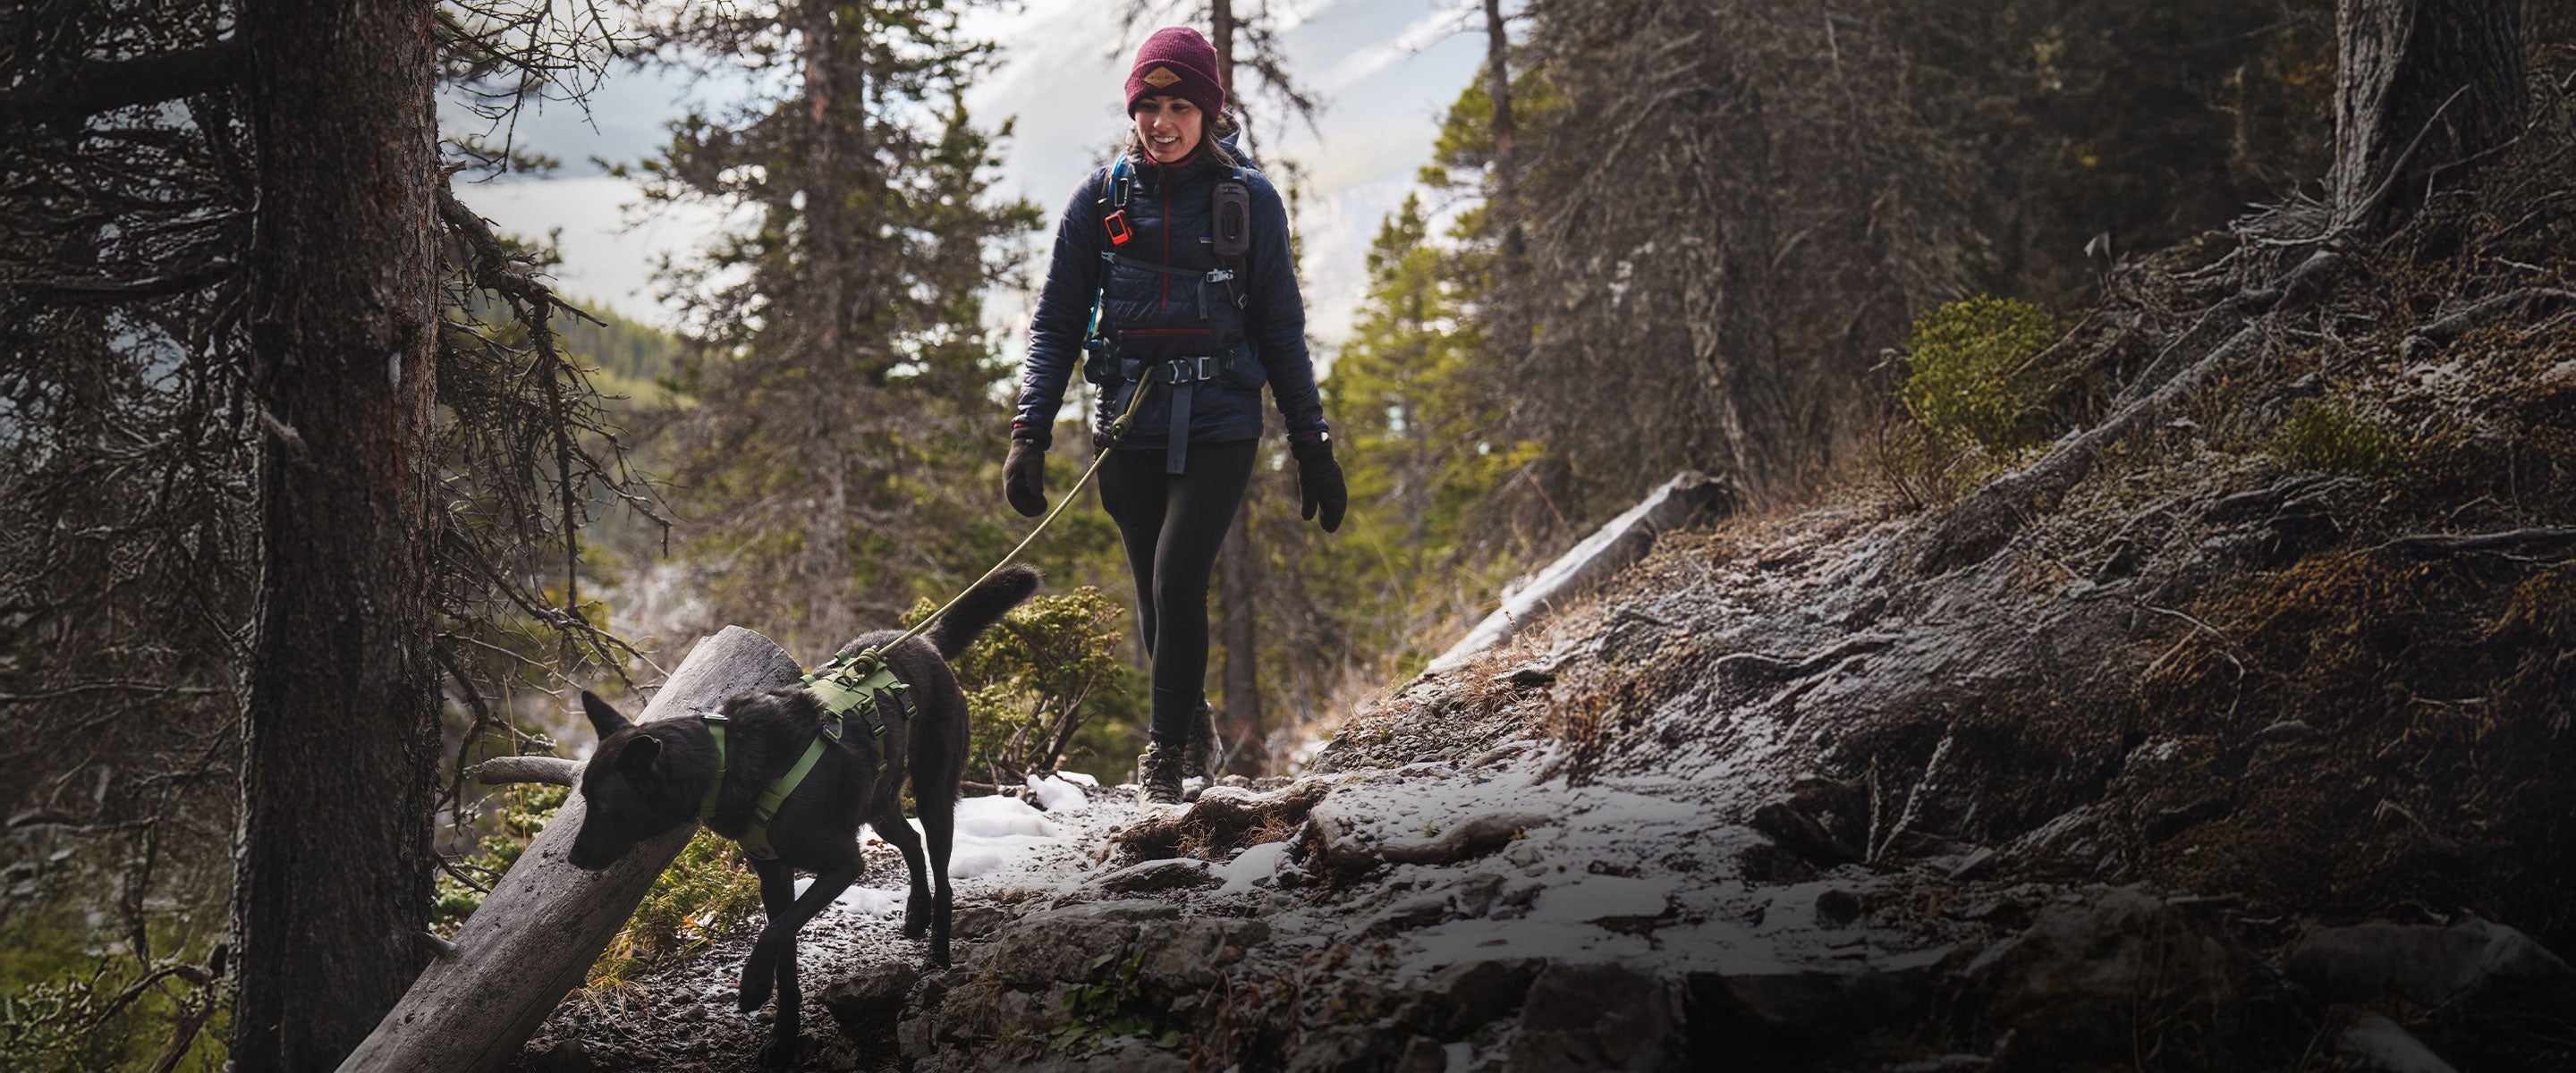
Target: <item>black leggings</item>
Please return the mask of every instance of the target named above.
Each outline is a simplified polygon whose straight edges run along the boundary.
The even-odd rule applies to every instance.
[[[1112,457],[1102,464],[1098,479],[1102,505],[1119,527],[1137,590],[1141,632],[1152,666],[1152,738],[1178,746],[1203,696],[1209,649],[1207,595],[1215,558],[1248,485],[1259,441],[1249,440],[1189,444],[1186,472],[1167,476],[1164,450],[1112,450]]]

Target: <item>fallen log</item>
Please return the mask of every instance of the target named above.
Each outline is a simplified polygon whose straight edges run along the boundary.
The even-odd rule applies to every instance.
[[[642,844],[615,865],[596,873],[576,869],[564,858],[585,814],[579,794],[573,795],[397,1004],[340,1067],[341,1073],[437,1070],[446,1073],[493,1071],[508,1065],[566,994],[575,988],[661,872],[695,833],[694,824]],[[787,653],[753,630],[731,627],[699,642],[650,702],[639,722],[687,716],[712,707],[735,692],[793,683],[802,671]],[[563,769],[525,764],[492,772],[487,773],[551,782]]]
[[[1729,496],[1725,482],[1694,471],[1684,471],[1541,570],[1516,581],[1504,590],[1501,606],[1423,670],[1423,676],[1442,674],[1464,665],[1470,658],[1509,639],[1515,632],[1550,613],[1558,603],[1578,595],[1602,579],[1645,556],[1657,533],[1687,524],[1703,510],[1723,510]]]

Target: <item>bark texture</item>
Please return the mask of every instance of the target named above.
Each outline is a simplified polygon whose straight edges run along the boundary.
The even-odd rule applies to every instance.
[[[263,585],[244,724],[241,825],[236,842],[234,1068],[244,1072],[329,1069],[399,997],[423,958],[419,942],[431,899],[431,782],[437,758],[437,679],[431,656],[435,470],[431,463],[436,212],[430,4],[424,0],[371,4],[278,1],[245,4],[259,199],[250,264],[253,388],[272,434],[262,480]]]
[[[585,815],[584,800],[575,793],[536,838],[453,940],[453,950],[438,957],[341,1066],[342,1071],[473,1073],[502,1068],[517,1058],[524,1043],[587,971],[669,861],[687,844],[697,827],[692,824],[640,845],[614,866],[598,872],[582,872],[564,859]],[[801,669],[781,648],[754,631],[731,626],[698,644],[654,697],[639,722],[687,716],[713,707],[735,693],[793,683]]]
[[[2335,115],[2337,146],[2332,182],[2339,217],[2366,230],[2381,229],[2420,206],[2435,175],[2504,143],[2521,129],[2526,103],[2523,0],[2342,0],[2338,13],[2339,48]]]

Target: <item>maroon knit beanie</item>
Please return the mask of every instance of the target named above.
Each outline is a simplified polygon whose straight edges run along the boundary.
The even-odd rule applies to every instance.
[[[1128,111],[1132,113],[1143,97],[1159,95],[1179,96],[1198,106],[1210,124],[1222,110],[1224,96],[1217,79],[1217,56],[1208,41],[1193,28],[1177,26],[1160,29],[1150,36],[1140,48],[1125,84]]]

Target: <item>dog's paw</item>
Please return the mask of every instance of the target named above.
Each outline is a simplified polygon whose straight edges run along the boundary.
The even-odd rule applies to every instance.
[[[769,999],[773,981],[770,974],[764,973],[755,976],[747,973],[738,990],[737,1006],[740,1012],[749,1014],[761,1008]]]
[[[915,895],[907,900],[902,934],[905,939],[920,940],[928,933],[931,915],[930,899],[920,895]]]
[[[799,1040],[793,1036],[773,1039],[761,1049],[759,1060],[763,1069],[793,1069],[799,1054]]]

